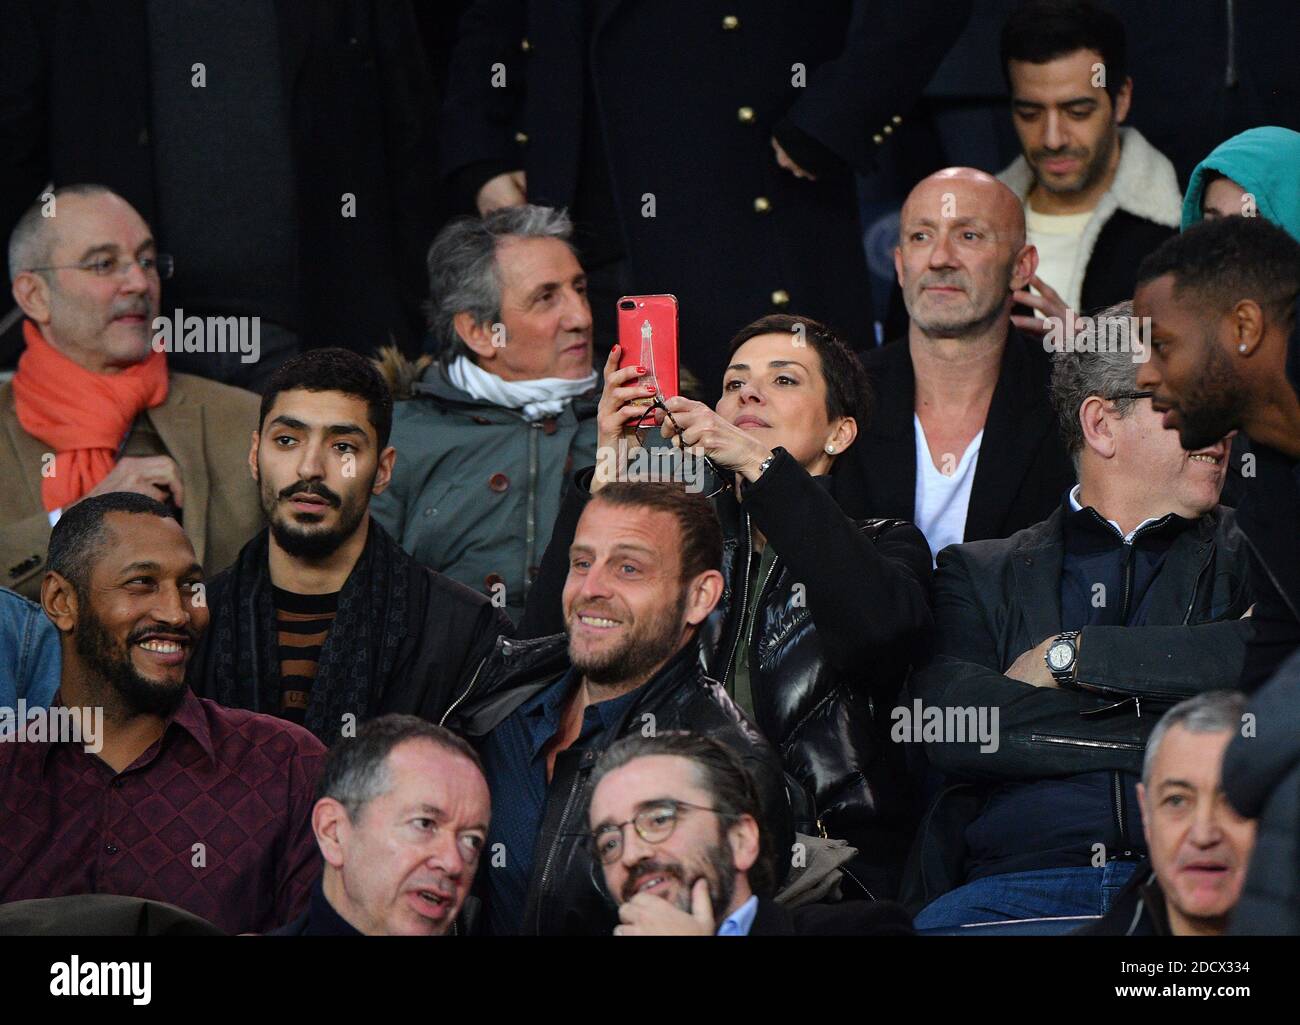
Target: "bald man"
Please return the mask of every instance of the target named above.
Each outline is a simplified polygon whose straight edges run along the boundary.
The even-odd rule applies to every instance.
[[[112,492],[135,492],[167,503],[179,519],[208,575],[228,567],[244,543],[264,525],[257,491],[246,468],[251,425],[257,422],[258,396],[195,376],[169,372],[165,353],[154,349],[154,318],[159,313],[161,282],[171,268],[167,257],[159,256],[150,226],[125,199],[99,185],[72,185],[41,198],[18,221],[9,239],[8,256],[13,298],[23,312],[25,346],[14,378],[0,389],[0,585],[38,599],[51,529],[65,510],[85,497]]]
[[[987,173],[968,168],[948,168],[923,179],[909,195],[902,209],[895,267],[909,316],[908,337],[870,352],[864,360],[879,402],[871,423],[837,466],[841,503],[851,515],[908,519],[923,531],[934,555],[951,543],[1004,537],[1045,518],[1059,505],[1075,474],[1055,428],[1048,393],[1050,362],[1042,343],[1021,335],[1011,324],[1012,293],[1025,287],[1037,270],[1037,250],[1027,243],[1023,208],[1013,192]]]

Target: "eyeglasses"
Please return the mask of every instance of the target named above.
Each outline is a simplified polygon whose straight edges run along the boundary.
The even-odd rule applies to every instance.
[[[1126,400],[1134,400],[1154,397],[1155,391],[1146,390],[1144,391],[1136,391],[1117,394],[1109,397],[1108,401],[1116,402]]]
[[[159,254],[136,259],[125,259],[114,256],[104,256],[80,264],[51,266],[29,267],[28,271],[47,271],[68,269],[88,272],[102,278],[115,276],[122,277],[129,273],[131,267],[138,264],[146,276],[155,276],[162,280],[170,279],[174,270],[174,258],[167,254]]]
[[[645,447],[645,432],[647,428],[659,426],[653,415],[655,409],[662,409],[665,415],[680,435],[682,430],[665,403],[660,393],[656,391],[645,411],[637,421],[633,429],[639,445]],[[706,493],[703,497],[710,499],[734,487],[732,476],[720,468],[706,455],[700,455],[712,481],[706,482]],[[680,457],[684,462],[688,457],[685,447],[679,449]]]
[[[735,816],[711,808],[677,800],[665,800],[642,809],[632,819],[616,824],[607,824],[592,834],[584,834],[594,859],[605,865],[614,864],[622,855],[623,849],[624,827],[632,824],[638,835],[644,842],[655,845],[665,842],[672,834],[683,810],[688,809],[714,813],[724,820]]]

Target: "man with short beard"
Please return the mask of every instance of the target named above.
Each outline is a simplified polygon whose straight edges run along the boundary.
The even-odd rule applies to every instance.
[[[1015,295],[1027,315],[1012,318],[1020,329],[1041,336],[1048,328],[1047,317],[1063,317],[1066,308],[1089,314],[1130,298],[1139,261],[1178,229],[1183,199],[1174,165],[1134,127],[1123,127],[1133,98],[1133,83],[1128,74],[1125,26],[1117,16],[1086,0],[1029,0],[1013,12],[1004,26],[1001,43],[1002,68],[1011,94],[1012,119],[1023,153],[998,176],[1023,201],[1028,239],[1040,255],[1037,273]]]
[[[879,401],[871,419],[836,467],[836,494],[842,509],[853,517],[888,517],[913,522],[925,536],[934,555],[952,543],[1007,536],[1047,517],[1076,478],[1056,431],[1047,389],[1051,365],[1041,343],[1016,331],[1011,322],[1012,292],[1025,288],[1037,268],[1037,251],[1026,242],[1024,212],[1012,191],[985,172],[959,167],[941,170],[917,183],[902,208],[895,265],[910,320],[906,339],[872,350],[863,361]]]
[[[85,499],[68,510],[52,530],[42,606],[59,633],[63,668],[51,711],[65,710],[81,722],[81,731],[51,729],[44,737],[0,743],[0,902],[96,893],[138,897],[174,904],[232,933],[273,929],[303,911],[321,867],[310,824],[314,787],[326,752],[320,742],[301,727],[268,716],[228,709],[193,695],[185,683],[186,666],[210,619],[202,595],[203,575],[193,549],[170,509],[155,500],[133,493],[116,492]]]
[[[1137,316],[1150,319],[1151,357],[1138,371],[1137,388],[1154,392],[1152,403],[1167,429],[1175,429],[1185,450],[1240,428],[1249,438],[1252,456],[1242,470],[1244,496],[1239,504],[1239,524],[1251,546],[1259,600],[1253,616],[1255,635],[1241,682],[1244,690],[1254,691],[1300,643],[1300,337],[1300,313],[1300,245],[1279,227],[1260,217],[1229,217],[1197,225],[1163,245],[1142,263],[1133,305]]]
[[[754,776],[762,802],[762,826],[785,852],[794,833],[780,760],[718,683],[702,674],[696,633],[721,596],[722,531],[709,501],[676,485],[613,483],[594,495],[581,516],[570,550],[570,567],[563,594],[565,633],[522,642],[503,641],[482,672],[471,699],[449,724],[478,745],[494,800],[487,864],[479,877],[485,888],[489,927],[494,934],[608,934],[616,920],[594,884],[592,860],[583,840],[589,781],[597,756],[620,737],[681,729],[710,735],[731,747]]]
[[[600,758],[592,775],[588,847],[600,868],[606,893],[619,905],[619,920],[613,935],[790,935],[794,934],[909,935],[909,917],[899,905],[887,902],[849,900],[836,904],[814,904],[789,912],[770,898],[774,888],[770,837],[763,832],[759,799],[751,777],[734,751],[713,738],[685,733],[667,733],[648,737],[637,734],[618,740]]]
[[[437,721],[467,685],[499,634],[514,632],[508,618],[485,597],[415,562],[369,515],[369,500],[388,486],[397,453],[388,443],[392,419],[392,396],[372,363],[347,349],[324,349],[296,358],[275,372],[263,396],[258,427],[253,433],[247,461],[270,526],[246,544],[232,567],[212,580],[207,593],[213,626],[190,671],[193,689],[228,706],[264,711],[301,723],[328,745],[354,735],[360,721],[394,711]]]
[[[1251,440],[1251,465],[1237,519],[1251,550],[1253,583],[1258,594],[1252,617],[1254,632],[1240,686],[1254,695],[1248,710],[1260,724],[1259,734],[1235,737],[1224,756],[1224,792],[1240,813],[1259,819],[1259,841],[1232,930],[1260,934],[1300,933],[1300,663],[1300,246],[1282,229],[1260,217],[1229,217],[1194,226],[1145,259],[1133,303],[1138,315],[1151,318],[1152,359],[1139,369],[1138,388],[1154,390],[1153,407],[1164,413],[1164,427],[1176,430],[1185,449],[1213,431],[1240,428]]]

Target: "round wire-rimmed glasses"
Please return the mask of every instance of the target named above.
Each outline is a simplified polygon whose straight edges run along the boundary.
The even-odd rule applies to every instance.
[[[666,799],[649,805],[639,810],[633,818],[620,823],[608,823],[595,832],[583,835],[594,860],[604,865],[613,864],[622,856],[625,826],[632,825],[641,839],[648,844],[656,845],[665,842],[672,834],[683,809],[714,813],[724,819],[735,817],[716,809],[673,799]]]

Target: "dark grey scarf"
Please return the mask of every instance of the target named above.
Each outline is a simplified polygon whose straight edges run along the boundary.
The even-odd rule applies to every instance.
[[[394,666],[399,646],[406,632],[408,606],[414,579],[421,569],[372,518],[365,548],[339,594],[337,613],[323,646],[305,718],[305,726],[328,746],[340,739],[347,713],[355,716],[353,728],[374,712]],[[280,710],[280,673],[277,630],[268,563],[269,532],[264,530],[243,547],[235,564],[212,580],[208,589],[211,622],[202,648],[195,660],[198,677],[191,682],[197,692],[224,705],[275,714]]]

